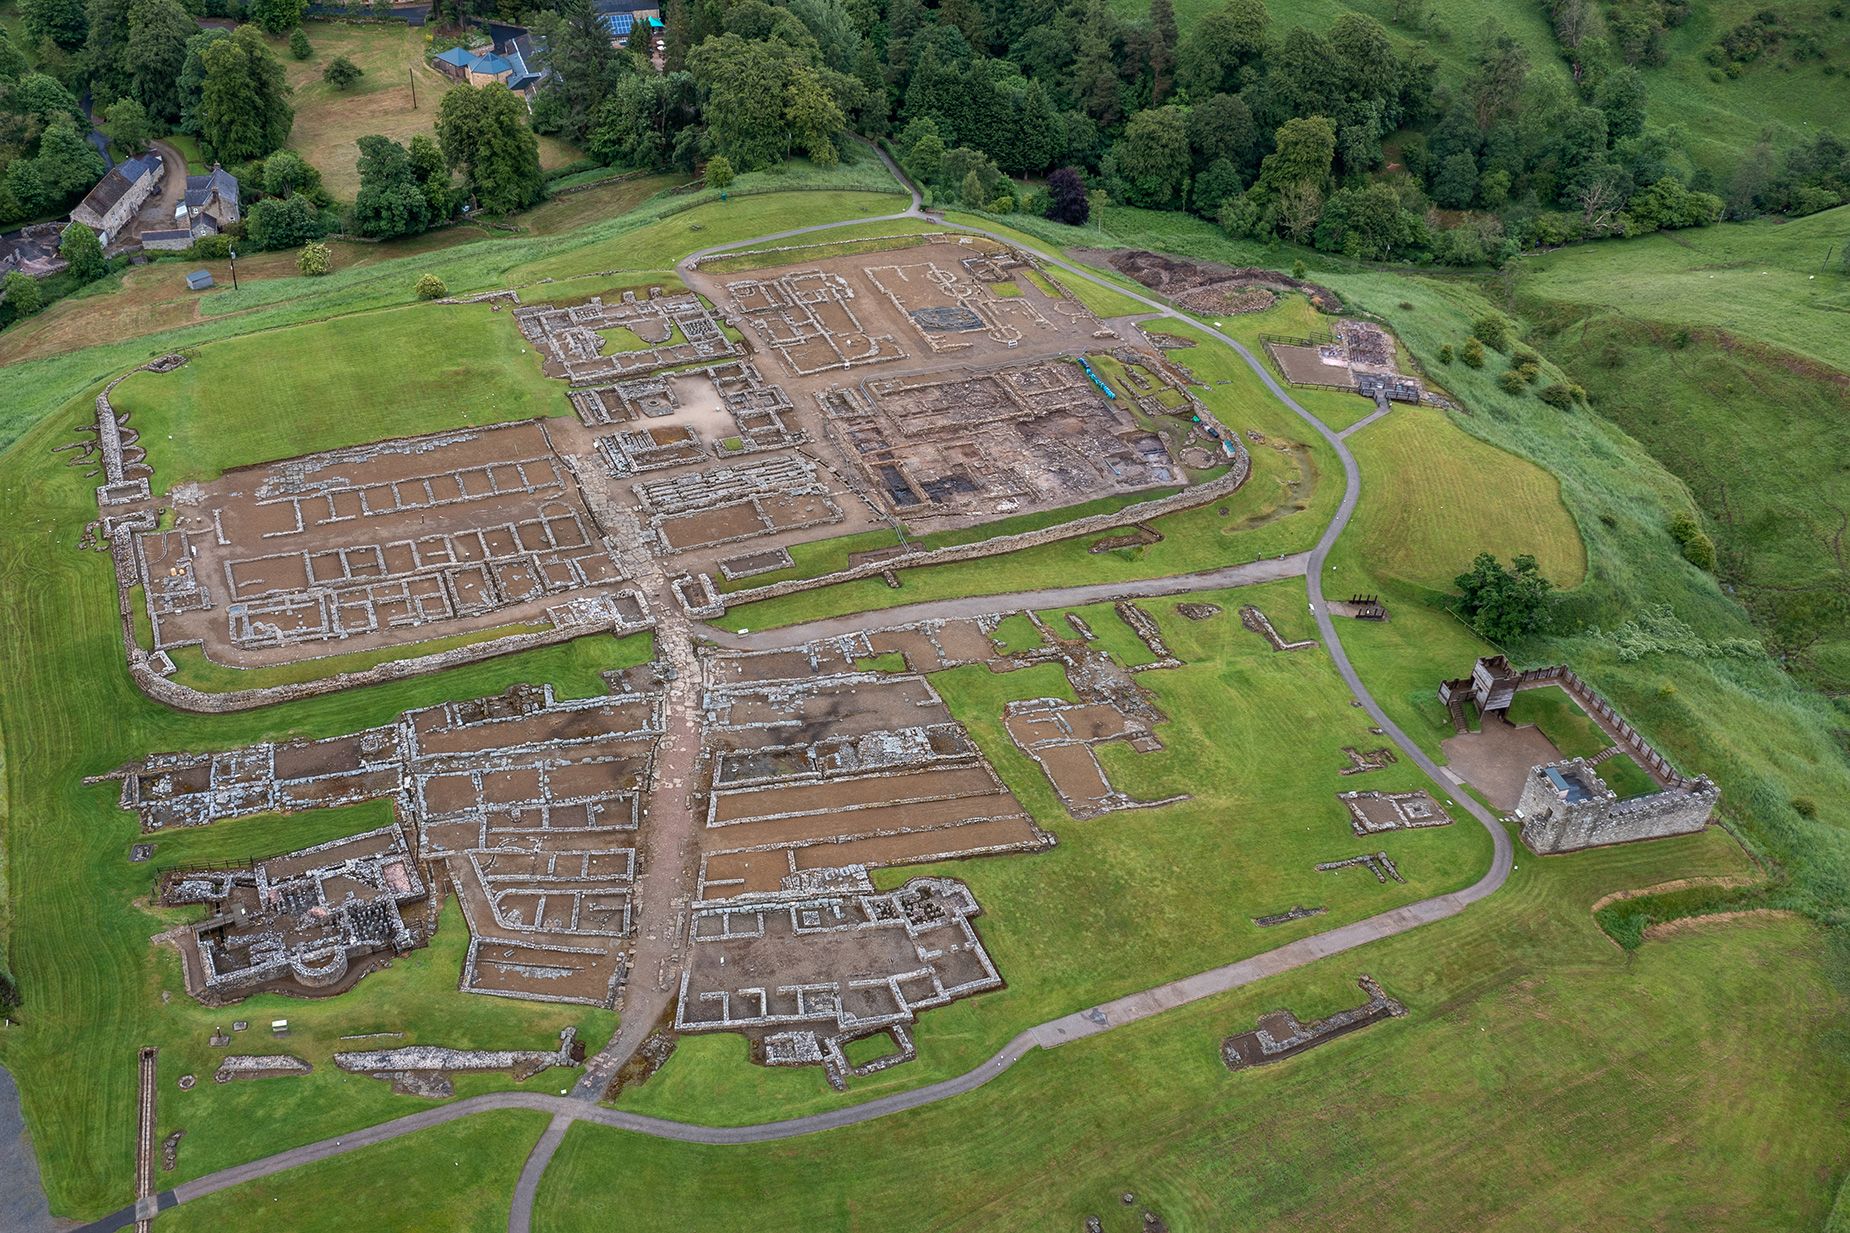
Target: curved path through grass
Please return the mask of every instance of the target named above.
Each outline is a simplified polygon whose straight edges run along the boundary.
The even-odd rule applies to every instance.
[[[1395,747],[1486,828],[1494,844],[1490,867],[1475,884],[1275,948],[1248,958],[1062,1016],[1024,1030],[980,1066],[947,1080],[804,1117],[733,1127],[709,1127],[607,1108],[595,1102],[595,1091],[556,1096],[534,1092],[500,1092],[469,1098],[193,1179],[85,1227],[80,1233],[122,1228],[145,1215],[234,1186],[492,1109],[529,1109],[552,1112],[554,1119],[532,1151],[515,1189],[509,1221],[510,1233],[527,1233],[540,1180],[572,1121],[582,1121],[677,1141],[709,1145],[760,1143],[818,1133],[872,1120],[960,1095],[986,1084],[1036,1048],[1055,1048],[1455,915],[1501,888],[1511,871],[1515,850],[1506,828],[1473,797],[1457,792],[1438,766],[1387,714],[1363,683],[1345,651],[1323,596],[1321,580],[1325,560],[1353,516],[1360,494],[1360,468],[1342,437],[1295,401],[1245,345],[1157,299],[1129,291],[1063,259],[1041,254],[1041,259],[1065,272],[1138,301],[1160,316],[1188,323],[1237,353],[1277,399],[1319,433],[1341,460],[1346,484],[1339,508],[1308,557],[1300,558],[1315,619],[1331,658],[1355,697]],[[845,226],[834,222],[765,235],[693,253],[679,264],[684,267],[703,257]],[[921,196],[883,151],[879,154],[912,195],[906,211],[858,223],[912,219],[943,222],[923,209]],[[960,224],[959,229],[1014,244],[1007,236]],[[989,608],[1012,597],[1000,596],[976,604]]]

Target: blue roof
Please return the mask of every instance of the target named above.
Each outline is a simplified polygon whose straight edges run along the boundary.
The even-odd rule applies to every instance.
[[[511,72],[513,67],[506,59],[498,55],[491,54],[477,59],[470,67],[471,71],[487,75],[492,75]]]
[[[476,56],[465,48],[453,47],[437,55],[434,59],[460,67],[467,68],[473,65],[476,61]]]

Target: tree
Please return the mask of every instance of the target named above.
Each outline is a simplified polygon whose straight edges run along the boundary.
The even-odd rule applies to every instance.
[[[46,200],[60,202],[88,191],[106,172],[103,158],[80,133],[75,122],[67,115],[58,115],[40,135],[38,154],[33,163]]]
[[[304,29],[298,25],[290,34],[289,43],[289,48],[292,58],[299,61],[307,60],[313,53],[313,48]]]
[[[0,291],[4,291],[4,301],[12,310],[15,318],[22,318],[39,312],[44,304],[43,292],[36,280],[18,271],[14,271],[7,274],[4,280],[0,282]]]
[[[19,10],[27,33],[35,44],[46,40],[65,50],[74,50],[84,44],[88,28],[88,20],[83,0],[20,0]]]
[[[1229,160],[1242,174],[1250,174],[1255,164],[1257,133],[1250,107],[1238,96],[1217,93],[1189,109],[1186,122],[1189,144],[1197,168],[1204,168],[1219,159]]]
[[[692,77],[684,71],[659,74],[632,74],[624,77],[594,115],[586,141],[586,150],[606,165],[628,165],[651,168],[667,168],[675,163],[683,132],[691,131],[698,138],[696,93]]]
[[[130,35],[130,12],[132,0],[89,0],[87,11],[87,29],[84,48],[84,59],[90,71],[90,85],[94,97],[115,98],[130,93],[130,75],[125,57]]]
[[[1107,170],[1121,185],[1125,201],[1136,206],[1163,209],[1178,203],[1192,163],[1184,110],[1174,105],[1133,114],[1121,138],[1115,143],[1107,157]]]
[[[146,148],[150,135],[150,126],[147,113],[140,102],[132,98],[122,98],[111,104],[105,109],[103,122],[100,127],[110,141],[125,150],[137,153]]]
[[[1031,174],[1045,170],[1062,155],[1064,143],[1064,129],[1058,110],[1040,81],[1031,79],[1018,98],[1012,128],[1016,137],[1015,150],[1016,156],[1011,165],[1013,170]]]
[[[787,126],[787,143],[800,147],[811,161],[821,166],[833,166],[838,160],[838,154],[832,139],[847,126],[844,116],[822,84],[815,70],[805,67],[795,67],[787,78],[784,97],[784,119]]]
[[[1628,66],[1609,73],[1602,79],[1594,94],[1595,104],[1605,116],[1610,137],[1615,141],[1633,137],[1642,132],[1645,120],[1645,93],[1643,79],[1637,69]]]
[[[1321,192],[1328,187],[1334,160],[1335,132],[1331,121],[1321,116],[1307,116],[1289,120],[1276,130],[1274,151],[1263,159],[1255,187],[1267,193],[1277,193],[1289,187],[1308,187]]]
[[[1245,187],[1239,171],[1232,161],[1224,157],[1217,159],[1195,177],[1190,196],[1190,210],[1205,218],[1217,218],[1222,204],[1228,200],[1241,194]]]
[[[478,87],[460,86],[447,93],[440,104],[436,125],[438,140],[448,167],[462,171],[480,208],[491,215],[505,214],[526,207],[539,199],[543,183],[536,139],[527,123],[526,103],[498,82]]]
[[[540,66],[555,75],[545,94],[556,108],[558,134],[575,143],[583,143],[597,112],[625,77],[637,72],[635,56],[613,46],[608,28],[588,0],[563,0],[555,13],[542,10],[532,23]]]
[[[433,222],[428,200],[414,172],[409,154],[404,146],[383,136],[369,135],[358,139],[360,187],[348,216],[347,227],[352,233],[371,238],[388,238],[421,233]]]
[[[1193,98],[1205,98],[1216,93],[1234,94],[1241,88],[1241,69],[1258,63],[1265,56],[1269,15],[1262,0],[1231,0],[1221,8],[1201,16],[1179,44],[1177,52],[1177,86]]]
[[[460,200],[459,195],[453,184],[450,169],[436,141],[424,134],[413,135],[409,144],[408,155],[412,172],[427,203],[432,227],[453,217]]]
[[[326,231],[318,210],[305,196],[299,194],[286,199],[264,199],[251,206],[245,213],[246,238],[257,250],[278,251],[296,248],[321,237]]]
[[[1441,206],[1457,209],[1469,208],[1478,192],[1480,181],[1476,160],[1469,153],[1461,151],[1449,156],[1442,162],[1439,173],[1431,185],[1433,200]]]
[[[72,222],[65,229],[60,238],[59,254],[69,265],[71,273],[82,283],[90,283],[103,276],[107,271],[105,253],[98,235],[84,224]]]
[[[340,91],[345,91],[359,80],[363,75],[363,70],[342,54],[328,63],[323,72],[323,79]]]
[[[222,29],[208,28],[189,38],[186,47],[186,54],[177,84],[181,105],[180,115],[177,127],[179,131],[198,136],[203,132],[203,101],[205,76],[204,53],[210,46],[230,39],[230,34]]]
[[[1474,630],[1493,643],[1502,644],[1542,629],[1551,603],[1551,583],[1541,575],[1536,558],[1525,554],[1514,557],[1510,567],[1504,567],[1492,553],[1478,553],[1470,570],[1454,579],[1460,593],[1454,598],[1461,615]]]
[[[708,162],[705,171],[705,179],[708,186],[722,192],[730,186],[735,178],[735,173],[730,162],[722,155],[717,155]]]
[[[255,30],[242,26],[229,38],[208,43],[201,52],[204,74],[199,112],[200,138],[211,156],[222,162],[241,162],[267,155],[285,144],[295,114],[286,100],[288,89],[282,69]]]
[[[415,294],[419,300],[436,300],[448,296],[447,286],[441,278],[433,274],[424,274],[418,280],[415,286]]]
[[[1048,178],[1047,189],[1051,200],[1045,216],[1056,222],[1081,227],[1089,221],[1090,205],[1085,180],[1081,170],[1074,167],[1066,167],[1054,171]]]
[[[1151,100],[1153,104],[1161,104],[1172,89],[1179,39],[1178,28],[1172,0],[1151,0],[1150,11],[1152,37],[1150,42],[1149,63],[1151,75]]]
[[[193,17],[175,0],[138,0],[129,13],[127,44],[123,58],[130,95],[142,104],[152,125],[170,126],[180,120],[186,98],[182,82],[191,40],[199,33]]]
[[[305,0],[249,0],[248,11],[250,20],[272,37],[280,37],[295,29],[299,29],[305,7]]]
[[[787,151],[783,102],[788,71],[787,52],[768,43],[746,41],[733,32],[705,40],[688,54],[688,69],[698,87],[710,138],[715,146],[739,171],[759,170],[780,160]]]
[[[1357,188],[1345,188],[1333,194],[1326,206],[1316,229],[1316,247],[1326,251],[1337,251],[1360,259],[1377,260],[1405,257],[1425,248],[1427,241],[1425,222],[1404,208],[1393,188],[1380,182]]]
[[[320,173],[297,153],[287,150],[280,150],[273,153],[263,162],[260,184],[263,193],[272,197],[289,197],[299,192],[317,195],[321,184]]]
[[[328,245],[314,241],[304,244],[298,256],[298,269],[303,276],[324,276],[332,272],[332,253]]]

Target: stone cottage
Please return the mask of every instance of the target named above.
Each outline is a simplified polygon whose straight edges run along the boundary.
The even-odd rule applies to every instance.
[[[158,188],[165,169],[161,157],[153,152],[123,162],[111,169],[71,213],[71,220],[96,231],[105,247],[123,240],[141,206]]]

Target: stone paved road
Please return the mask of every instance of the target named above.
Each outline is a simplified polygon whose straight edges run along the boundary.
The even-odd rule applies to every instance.
[[[1339,435],[1299,405],[1250,351],[1234,339],[1160,301],[1125,288],[1084,267],[1042,253],[1045,263],[1143,304],[1156,315],[1189,323],[1239,354],[1273,394],[1326,440],[1342,463],[1346,487],[1339,508],[1304,565],[1310,602],[1326,648],[1355,698],[1400,751],[1485,828],[1494,842],[1491,866],[1474,885],[1293,942],[1261,954],[1055,1019],[1022,1032],[980,1066],[949,1080],[806,1117],[722,1129],[668,1121],[535,1092],[504,1092],[470,1098],[195,1179],[158,1196],[163,1208],[245,1182],[491,1109],[530,1108],[556,1114],[530,1157],[513,1196],[509,1230],[523,1233],[530,1228],[532,1206],[545,1168],[570,1122],[577,1120],[678,1141],[714,1145],[762,1143],[859,1124],[960,1095],[986,1084],[1036,1047],[1051,1048],[1091,1036],[1455,915],[1504,885],[1514,862],[1509,831],[1474,799],[1456,791],[1434,762],[1392,721],[1364,685],[1344,649],[1323,597],[1322,576],[1329,552],[1349,522],[1360,495],[1359,465]],[[742,241],[712,251],[752,246],[847,224],[824,224]],[[133,1218],[131,1207],[86,1228],[100,1230],[120,1228]],[[926,217],[915,189],[910,209],[885,218]],[[1012,238],[960,223],[958,228],[1012,243]],[[993,611],[999,596],[977,601],[980,611]],[[882,154],[897,179],[911,187],[897,167]],[[884,618],[862,617],[852,628]]]

